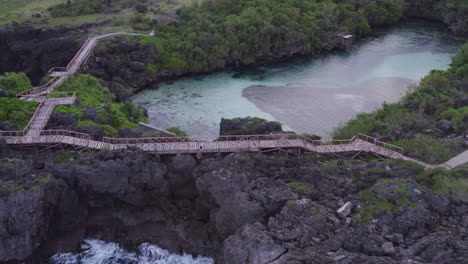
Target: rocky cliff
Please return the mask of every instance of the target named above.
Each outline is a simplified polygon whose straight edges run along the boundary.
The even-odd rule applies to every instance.
[[[30,78],[34,85],[37,85],[43,77],[47,75],[48,70],[53,67],[65,67],[82,45],[79,40],[80,33],[63,28],[51,29],[35,29],[27,27],[13,27],[11,28],[0,28],[0,73],[5,72],[25,72]]]
[[[46,153],[39,155],[14,152],[2,145],[0,153],[0,261],[16,262],[22,260],[32,263],[44,262],[54,252],[75,250],[84,238],[97,236],[103,240],[116,241],[127,247],[132,247],[144,241],[152,242],[177,253],[181,251],[212,256],[220,263],[397,263],[403,260],[438,263],[460,263],[467,258],[468,205],[465,200],[446,195],[436,195],[421,179],[421,167],[399,161],[368,161],[329,159],[315,156],[289,157],[279,155],[241,154],[196,158],[190,155],[161,156],[134,151],[75,152],[66,150]]]

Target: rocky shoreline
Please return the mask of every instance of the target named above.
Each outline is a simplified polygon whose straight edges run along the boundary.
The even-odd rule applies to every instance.
[[[420,178],[422,170],[419,166],[401,161],[353,160],[331,159],[319,156],[288,157],[283,155],[242,154],[196,157],[190,155],[162,156],[134,151],[77,152],[65,150],[36,154],[11,150],[1,143],[0,170],[1,191],[0,200],[0,261],[35,263],[45,263],[52,253],[76,251],[85,237],[96,237],[109,241],[115,241],[127,247],[135,247],[143,241],[154,243],[173,252],[186,252],[214,257],[216,263],[336,263],[460,263],[468,257],[468,203],[450,195],[436,195]]]

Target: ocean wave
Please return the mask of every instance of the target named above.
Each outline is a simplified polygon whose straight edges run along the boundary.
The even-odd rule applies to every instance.
[[[86,239],[84,244],[82,246],[83,251],[78,253],[62,253],[54,255],[49,262],[52,264],[111,264],[115,263],[124,264],[203,264],[213,264],[214,262],[212,258],[206,257],[194,257],[188,254],[181,254],[183,255],[174,254],[155,245],[148,243],[144,243],[140,245],[137,252],[131,252],[121,248],[118,244],[95,239]]]

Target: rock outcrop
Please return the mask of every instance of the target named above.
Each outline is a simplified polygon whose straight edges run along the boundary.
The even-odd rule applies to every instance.
[[[132,150],[120,151],[82,152],[66,151],[52,152],[39,156],[21,154],[6,148],[0,143],[0,261],[42,261],[55,252],[76,250],[83,239],[97,235],[103,240],[116,241],[131,248],[143,241],[151,242],[175,252],[183,251],[215,257],[216,263],[359,263],[399,263],[403,262],[460,263],[467,258],[468,204],[447,196],[439,196],[414,178],[421,170],[401,161],[361,161],[325,160],[313,157],[291,158],[280,156],[233,154],[223,157],[196,159],[193,155],[159,156]]]
[[[44,29],[24,27],[8,28],[0,29],[0,72],[25,72],[31,80],[34,85],[37,85],[43,77],[47,75],[48,70],[53,67],[61,67],[66,66],[80,48],[79,34],[73,33],[69,30],[64,28],[50,29]]]
[[[232,119],[222,118],[220,125],[220,135],[248,135],[269,134],[274,133],[283,132],[282,128],[281,123],[274,121],[268,121],[264,119],[256,117],[247,117],[243,118],[234,118]]]

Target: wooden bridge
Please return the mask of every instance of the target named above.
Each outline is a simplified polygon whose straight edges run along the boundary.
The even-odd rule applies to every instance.
[[[76,93],[53,93],[54,88],[60,85],[68,78],[76,74],[89,57],[100,39],[120,34],[135,35],[145,35],[136,33],[112,33],[87,39],[80,49],[66,67],[56,67],[49,70],[48,75],[53,78],[45,85],[17,94],[19,98],[29,101],[37,101],[39,105],[27,126],[22,131],[0,131],[0,137],[4,138],[9,145],[24,146],[32,146],[36,147],[42,145],[49,146],[66,145],[78,148],[115,150],[133,148],[161,154],[192,153],[254,152],[281,149],[301,149],[307,152],[322,154],[331,154],[351,152],[358,153],[370,153],[387,158],[413,160],[403,155],[403,149],[397,146],[386,143],[365,135],[359,134],[348,140],[337,140],[325,141],[313,140],[294,134],[251,135],[233,136],[221,136],[215,141],[204,141],[192,139],[188,137],[125,138],[113,138],[105,137],[100,140],[95,140],[88,134],[64,130],[44,130],[46,125],[55,106],[73,104],[76,99]],[[449,166],[453,166],[468,159],[468,152],[464,152],[461,159],[457,156]],[[418,161],[412,160],[428,167],[432,166]]]
[[[93,140],[89,134],[63,130],[44,130],[40,131],[35,131],[33,135],[19,136],[13,135],[4,137],[8,145],[68,145],[80,148],[113,150],[134,148],[149,152],[153,152],[161,154],[194,153],[220,153],[243,152],[257,152],[266,150],[287,149],[302,149],[307,152],[322,154],[329,154],[349,152],[364,153],[371,153],[383,157],[397,159],[403,157],[403,150],[399,147],[375,140],[377,139],[360,134],[349,140],[333,140],[329,141],[311,140],[296,134],[247,135],[235,136],[221,136],[215,141],[206,141],[194,140],[188,137],[167,137],[145,138],[114,138],[104,137],[101,141]]]

